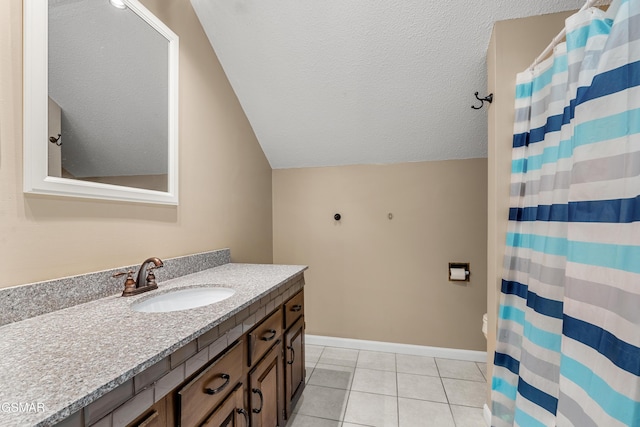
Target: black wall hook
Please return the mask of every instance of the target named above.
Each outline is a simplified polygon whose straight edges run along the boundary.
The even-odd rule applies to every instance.
[[[490,94],[483,98],[481,98],[477,95],[479,95],[479,92],[475,92],[475,96],[480,102],[481,100],[481,105],[476,107],[472,105],[471,108],[474,109],[481,109],[484,105],[485,102],[492,103],[493,99],[493,94]]]
[[[57,138],[52,136],[50,138],[49,136],[49,141],[52,143],[56,144],[57,146],[61,146],[62,144],[61,140],[60,142],[61,135],[62,134],[58,133]]]

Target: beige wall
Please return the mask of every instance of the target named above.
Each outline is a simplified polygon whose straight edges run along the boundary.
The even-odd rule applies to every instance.
[[[488,168],[488,204],[487,277],[488,342],[487,342],[489,378],[489,391],[496,338],[496,322],[509,208],[509,188],[511,164],[511,149],[513,132],[515,89],[516,74],[526,69],[548,44],[564,27],[564,19],[572,13],[568,12],[497,22],[494,27],[487,55],[488,75],[488,93],[494,93],[494,101],[489,109]]]
[[[486,342],[481,332],[481,321],[486,305],[486,159],[379,165],[273,170],[274,263],[308,263],[305,312],[308,334],[484,351]],[[471,282],[465,285],[448,281],[448,262],[471,262]],[[343,217],[338,223],[332,218],[338,211]]]
[[[189,0],[148,0],[142,1],[180,37],[180,205],[176,207],[23,195],[22,186],[22,0],[2,0],[0,8],[0,287],[8,286],[138,263],[149,256],[170,257],[230,246],[233,261],[272,262],[271,169],[221,68],[192,9]]]

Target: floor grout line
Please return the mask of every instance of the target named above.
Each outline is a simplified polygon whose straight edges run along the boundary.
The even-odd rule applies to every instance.
[[[409,372],[400,372],[398,353],[380,352],[369,352],[374,353],[393,354],[395,370],[359,366],[363,350],[357,349],[344,349],[357,351],[355,365],[350,365],[351,359],[344,359],[347,364],[332,363],[320,360],[328,348],[343,349],[341,347],[321,346],[314,345],[313,348],[322,348],[315,362],[304,362],[309,365],[313,365],[312,372],[309,379],[313,376],[318,365],[323,365],[327,370],[334,366],[345,370],[336,369],[337,372],[347,372],[351,375],[347,388],[335,387],[328,385],[318,385],[307,382],[307,385],[337,390],[345,392],[344,406],[339,420],[331,420],[337,423],[336,427],[340,427],[346,423],[366,427],[372,427],[366,424],[360,424],[346,419],[349,406],[354,391],[353,387],[356,371],[363,370],[381,372],[393,372],[395,379],[395,396],[383,393],[377,393],[366,391],[356,391],[360,393],[394,399],[396,404],[397,427],[403,427],[400,423],[400,398],[410,401],[423,402],[447,405],[448,412],[454,427],[458,425],[454,416],[454,406],[483,411],[481,407],[467,404],[452,404],[443,380],[448,379],[473,383],[483,383],[487,380],[478,362],[472,362],[485,381],[465,378],[457,378],[449,374],[442,377],[442,370],[437,360],[457,360],[453,359],[438,358],[426,356],[417,356],[433,360],[436,369],[437,375],[424,374],[424,366],[414,369],[423,371],[421,373]],[[399,374],[430,378],[438,378],[443,391],[446,402],[412,397],[406,397],[400,396],[400,387]],[[307,417],[329,420],[329,418],[317,417],[301,414]],[[339,361],[339,356],[332,358]],[[411,371],[409,367],[402,370]]]

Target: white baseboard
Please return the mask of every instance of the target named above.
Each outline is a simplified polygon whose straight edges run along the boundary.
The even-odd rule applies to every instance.
[[[478,351],[435,347],[405,344],[384,342],[342,338],[311,335],[305,335],[306,344],[374,351],[388,352],[412,355],[452,359],[479,362],[486,362],[487,353],[484,351]]]
[[[487,427],[491,427],[491,417],[492,419],[491,411],[486,403],[483,408],[483,414],[485,422],[487,426]]]

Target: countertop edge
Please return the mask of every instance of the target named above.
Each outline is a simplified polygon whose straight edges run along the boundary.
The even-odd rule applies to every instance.
[[[298,271],[286,277],[259,293],[248,299],[238,306],[221,315],[203,327],[196,330],[192,333],[149,358],[141,362],[137,366],[127,369],[120,375],[100,386],[83,397],[47,416],[35,424],[28,424],[38,427],[49,427],[65,419],[121,385],[185,345],[201,336],[225,321],[286,284],[301,279],[308,266],[292,266],[288,267],[299,267]],[[271,266],[275,264],[241,264],[231,263],[224,266]],[[208,270],[216,270],[222,267],[215,267]],[[178,281],[182,278],[176,278],[169,281]],[[107,300],[112,297],[101,298]]]

